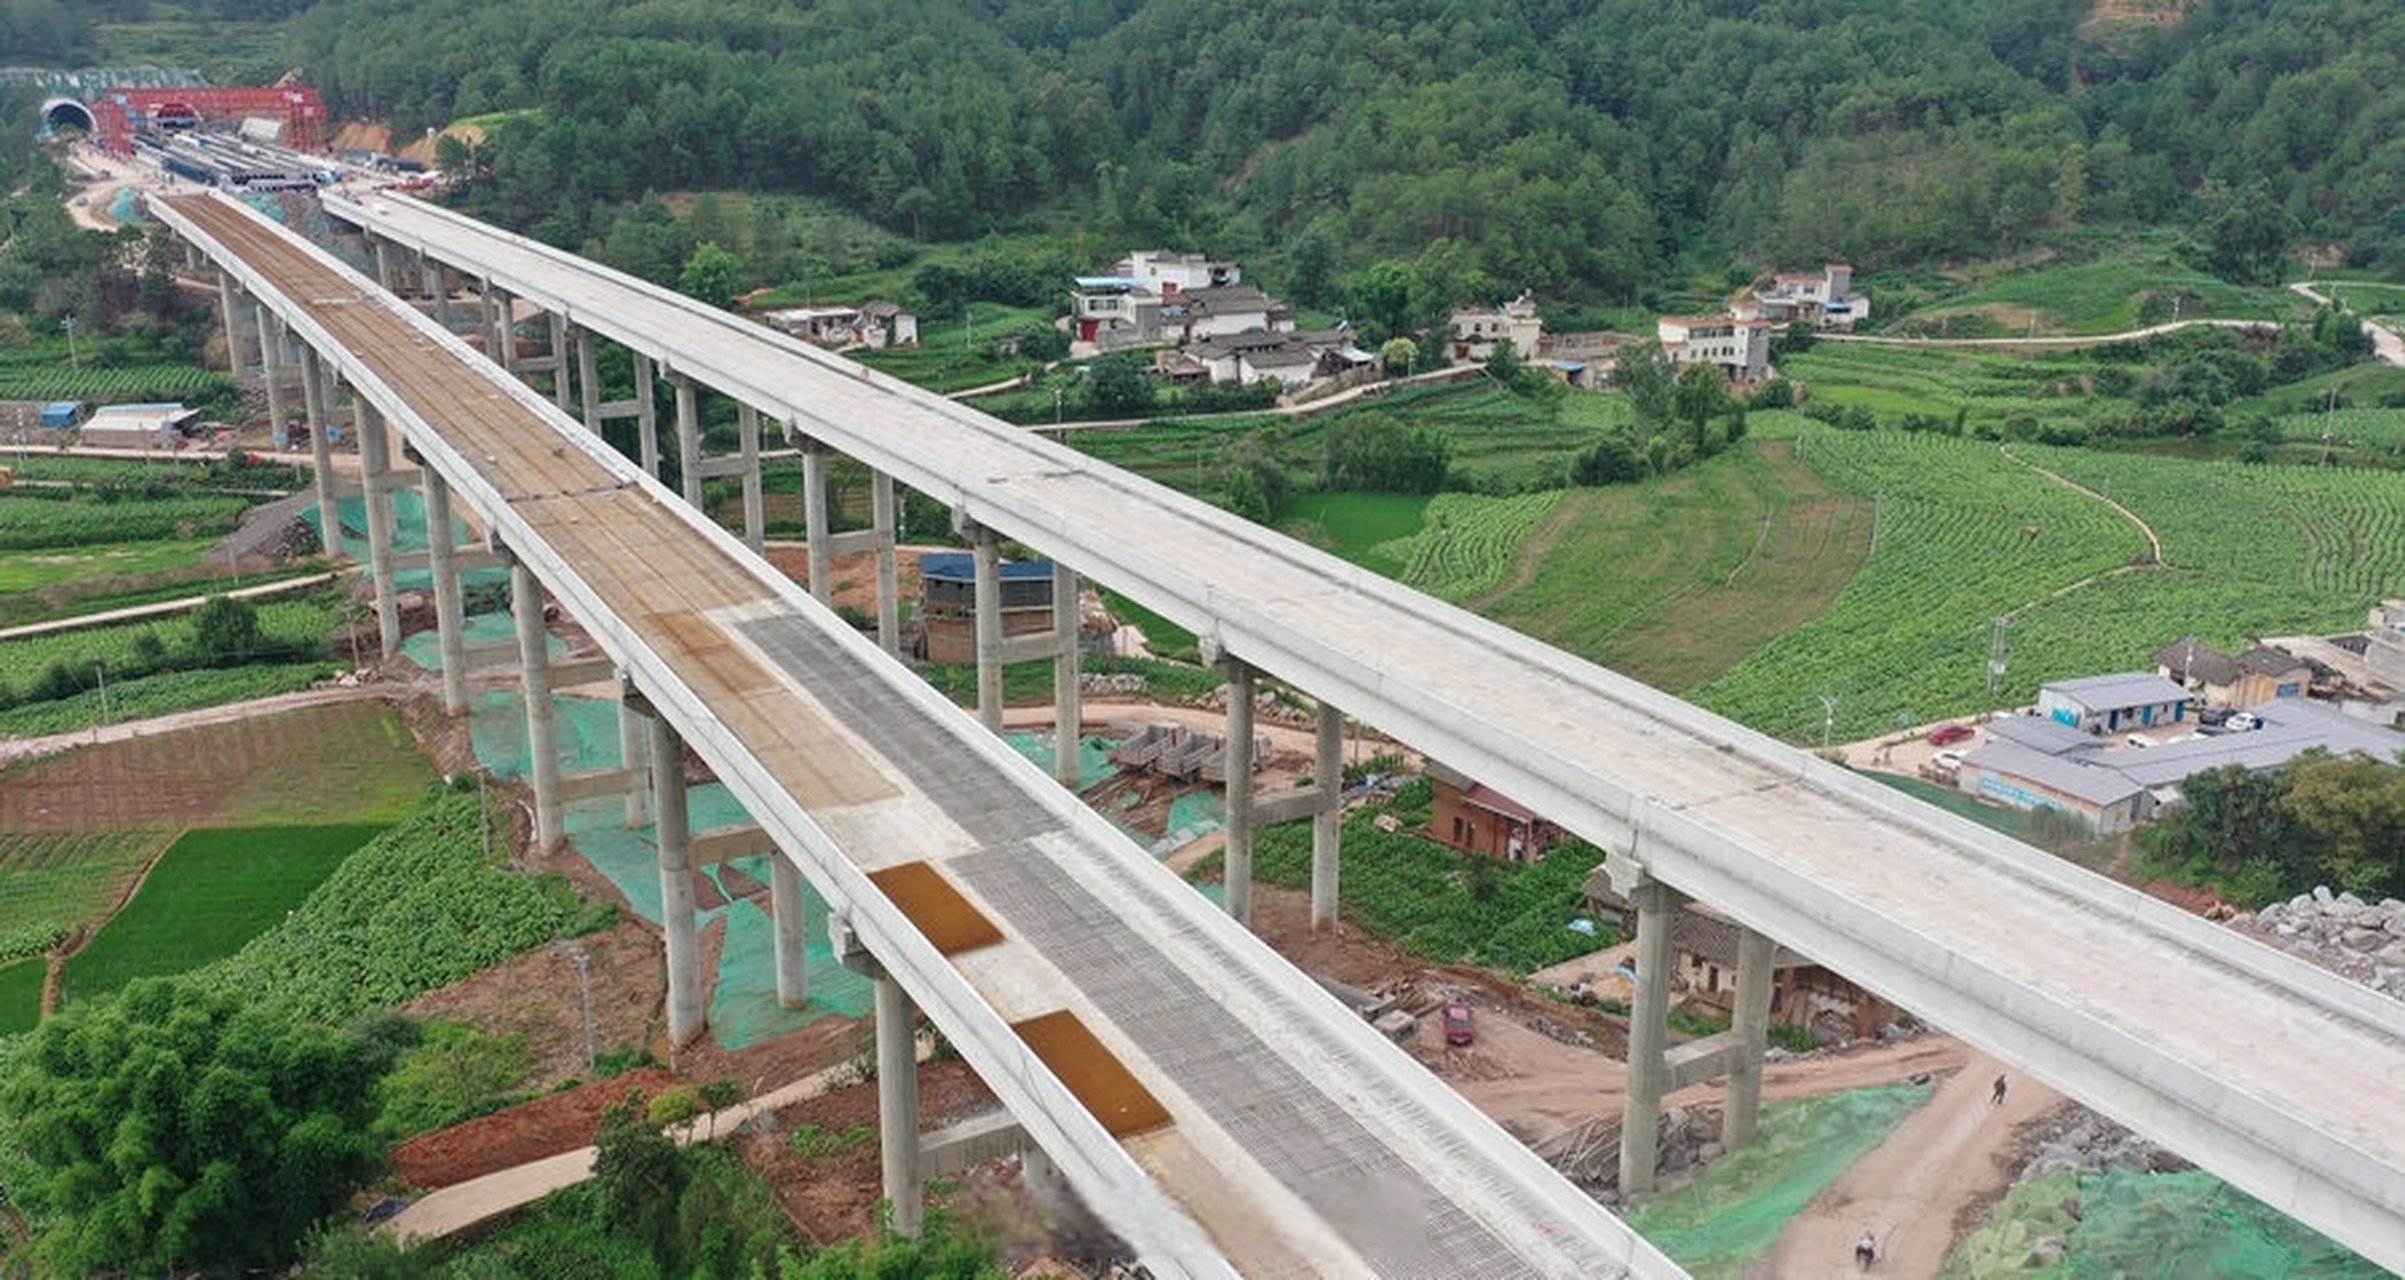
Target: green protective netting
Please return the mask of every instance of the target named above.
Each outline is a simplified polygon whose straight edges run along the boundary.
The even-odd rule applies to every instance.
[[[393,490],[395,512],[393,549],[402,552],[422,552],[428,548],[424,496],[413,487]],[[364,496],[355,495],[336,499],[339,534],[345,555],[356,563],[368,563],[370,555],[365,532],[367,526]],[[461,573],[463,585],[470,588],[509,581],[507,568],[488,567]],[[432,579],[429,567],[396,572],[394,581],[398,590],[430,590]],[[323,507],[312,503],[298,517],[314,529],[323,529]],[[454,546],[468,538],[468,526],[454,517]]]
[[[1756,1139],[1721,1157],[1694,1181],[1650,1200],[1623,1215],[1630,1225],[1700,1280],[1741,1277],[1747,1264],[1767,1252],[1789,1220],[1854,1161],[1880,1143],[1908,1113],[1931,1097],[1929,1084],[1880,1087],[1765,1105]]]
[[[1155,856],[1163,856],[1202,836],[1225,827],[1225,809],[1223,797],[1219,792],[1207,789],[1193,792],[1173,800],[1167,820],[1165,834],[1151,845]]]
[[[1115,776],[1119,771],[1108,755],[1115,743],[1104,737],[1088,735],[1079,738],[1077,786],[1082,789],[1097,785]],[[1017,730],[1006,733],[1005,740],[1016,751],[1040,767],[1049,775],[1054,775],[1056,755],[1055,735],[1048,731]]]
[[[2064,1170],[2014,1188],[1981,1229],[1965,1239],[1948,1259],[1943,1275],[1951,1280],[2041,1277],[2062,1280],[2373,1280],[2390,1273],[2202,1170],[2163,1174],[2119,1169],[2084,1177]]]
[[[462,630],[464,647],[471,649],[500,645],[511,645],[513,656],[516,639],[515,619],[507,612],[473,614],[464,619]],[[404,637],[399,652],[426,671],[440,671],[442,663],[439,633],[434,631],[418,631]],[[548,638],[547,647],[554,657],[563,657],[567,651],[567,645],[556,636]]]

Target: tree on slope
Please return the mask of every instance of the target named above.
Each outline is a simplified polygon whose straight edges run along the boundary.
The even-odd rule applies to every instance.
[[[387,1055],[357,1037],[293,1020],[222,989],[187,980],[141,980],[111,999],[80,1004],[33,1032],[0,1069],[0,1183],[25,1216],[35,1263],[50,1274],[79,1275],[115,1271],[154,1275],[192,1267],[217,1274],[277,1267],[289,1261],[307,1230],[345,1202],[380,1166],[380,1147],[367,1131],[375,1084]]]

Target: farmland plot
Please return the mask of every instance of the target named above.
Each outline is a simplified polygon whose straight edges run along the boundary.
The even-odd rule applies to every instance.
[[[2136,527],[2110,507],[2013,460],[1991,444],[1934,436],[1805,428],[1796,440],[1797,452],[1838,486],[1873,498],[1878,510],[1875,547],[1860,572],[1822,615],[1775,639],[1734,669],[1690,692],[1698,702],[1765,731],[1795,741],[1817,741],[1823,727],[1823,694],[1837,699],[1836,736],[1860,737],[1906,719],[1915,722],[2029,698],[2040,680],[2091,673],[2021,646],[1995,699],[1985,693],[1991,627],[1995,617],[2033,607],[2055,593],[2130,564],[2149,549]]]
[[[0,912],[0,946],[6,946],[4,961],[46,950],[66,932],[99,919],[118,902],[173,839],[173,830],[158,828],[118,831],[88,830],[22,830],[13,828],[0,835]]]

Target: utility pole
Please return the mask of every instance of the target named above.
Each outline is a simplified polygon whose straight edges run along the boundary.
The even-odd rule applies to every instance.
[[[2010,618],[2005,616],[1999,616],[1994,620],[1991,637],[1991,650],[1988,662],[1986,691],[1992,697],[1999,689],[2006,667]]]
[[[95,658],[94,663],[97,677],[100,706],[100,725],[104,728],[111,724],[111,719],[106,688],[104,660]],[[95,739],[97,743],[98,733],[96,729]]]
[[[1834,711],[1838,700],[1834,694],[1823,693],[1817,696],[1824,708],[1824,726],[1821,746],[1825,750],[1830,746],[1833,728]]]
[[[65,334],[70,349],[71,365],[75,371],[80,372],[80,361],[74,339],[75,319],[71,314],[62,318],[61,327]]]

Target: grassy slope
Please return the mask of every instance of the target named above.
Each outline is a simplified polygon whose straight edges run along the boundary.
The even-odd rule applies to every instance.
[[[1864,498],[1840,492],[1798,460],[1784,441],[1730,452],[1700,468],[1641,485],[1574,491],[1527,550],[1519,580],[1474,605],[1498,621],[1666,689],[1680,692],[1734,665],[1782,633],[1821,612],[1862,565],[1871,547],[1871,507]]]

